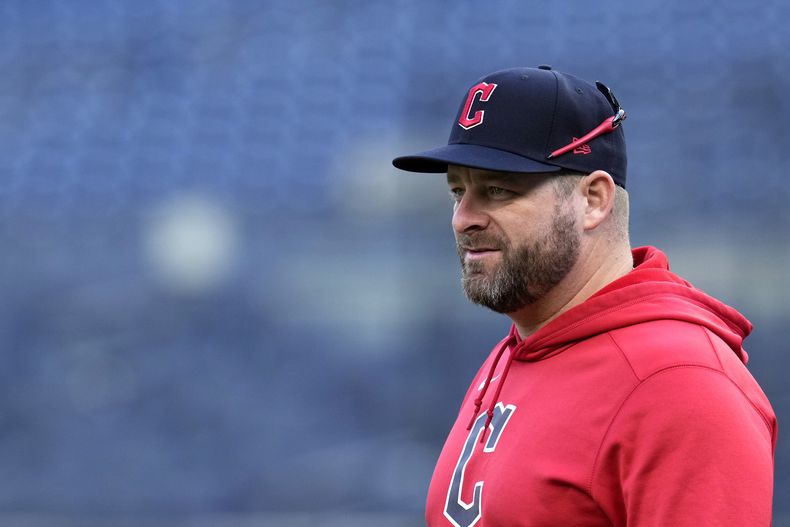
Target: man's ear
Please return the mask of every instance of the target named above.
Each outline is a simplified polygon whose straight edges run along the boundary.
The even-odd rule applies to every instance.
[[[610,174],[602,170],[597,170],[582,178],[580,185],[580,189],[585,200],[583,227],[586,230],[592,230],[598,227],[611,213],[615,199],[616,186]]]

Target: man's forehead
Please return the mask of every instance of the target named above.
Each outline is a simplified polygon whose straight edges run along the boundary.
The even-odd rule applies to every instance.
[[[447,180],[453,182],[467,179],[477,181],[497,181],[520,182],[538,181],[542,179],[546,176],[552,176],[557,174],[543,173],[521,173],[496,171],[453,165],[448,165]]]

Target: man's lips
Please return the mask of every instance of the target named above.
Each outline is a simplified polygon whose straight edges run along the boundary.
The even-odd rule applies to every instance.
[[[477,247],[473,248],[469,247],[462,247],[464,255],[467,259],[477,259],[484,258],[499,252],[499,249],[492,248],[486,247]]]

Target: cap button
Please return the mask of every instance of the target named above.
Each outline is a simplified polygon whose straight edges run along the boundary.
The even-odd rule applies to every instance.
[[[538,68],[544,70],[552,70],[552,66],[550,65],[542,64],[544,65],[539,65]]]

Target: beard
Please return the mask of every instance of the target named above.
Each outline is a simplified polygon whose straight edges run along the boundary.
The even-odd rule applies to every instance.
[[[515,247],[506,240],[483,234],[457,235],[456,239],[462,270],[462,284],[466,296],[470,301],[499,313],[511,313],[536,302],[542,298],[566,277],[578,259],[580,251],[580,237],[576,228],[576,220],[571,211],[564,212],[558,205],[555,209],[551,229],[538,238]],[[486,273],[484,263],[479,261],[466,261],[464,257],[465,251],[460,245],[494,248],[501,251],[501,261],[493,272]]]

